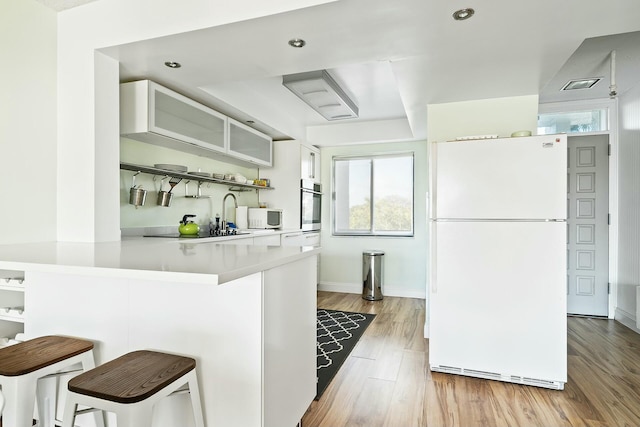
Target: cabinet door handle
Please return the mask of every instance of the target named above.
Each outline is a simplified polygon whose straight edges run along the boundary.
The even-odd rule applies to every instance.
[[[313,153],[310,153],[310,166],[311,176],[309,176],[313,179],[315,179],[315,172],[316,174],[315,167],[315,153],[311,152]]]

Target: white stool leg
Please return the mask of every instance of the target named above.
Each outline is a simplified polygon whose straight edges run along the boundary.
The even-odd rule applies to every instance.
[[[187,377],[193,414],[196,427],[204,427],[204,424],[202,408],[197,378],[195,369],[187,374]]]
[[[92,352],[87,352],[82,359],[82,364],[83,372],[87,372],[87,371],[96,367],[95,360]],[[96,427],[105,427],[105,415],[106,415],[104,411],[95,411],[94,415]]]
[[[3,393],[6,397],[8,403],[3,412],[3,427],[16,427],[31,426],[34,412],[34,406],[36,391],[36,379],[26,375],[25,376],[6,378],[3,381]],[[31,396],[25,400],[24,396]]]
[[[73,427],[74,425],[76,415],[77,407],[78,406],[75,400],[73,393],[69,392],[67,394],[65,406],[63,416],[63,422],[62,427]]]
[[[39,418],[39,426],[46,427],[54,427],[55,423],[56,407],[56,391],[58,384],[57,377],[51,377],[47,378],[42,378],[38,380],[37,389],[37,402]]]

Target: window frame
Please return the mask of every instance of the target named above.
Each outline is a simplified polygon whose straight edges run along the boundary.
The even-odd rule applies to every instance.
[[[332,221],[331,230],[332,236],[343,237],[394,237],[399,238],[410,237],[414,237],[415,233],[415,151],[402,151],[400,152],[394,152],[358,155],[336,155],[332,157],[332,172],[331,213]],[[407,231],[375,231],[374,227],[375,223],[375,205],[374,200],[375,188],[375,159],[395,158],[398,157],[411,157],[411,229]],[[371,160],[369,197],[371,201],[370,206],[370,226],[369,230],[337,230],[336,217],[337,204],[336,201],[337,184],[336,179],[336,161],[349,161],[352,160]]]
[[[606,117],[604,120],[606,128],[598,131],[578,132],[570,132],[566,135],[582,135],[605,134],[613,135],[616,131],[614,130],[617,113],[616,104],[616,100],[610,99],[598,99],[594,100],[586,100],[562,102],[541,103],[538,107],[538,116],[536,124],[536,129],[538,128],[539,116],[549,114],[567,114],[592,110],[606,110]]]

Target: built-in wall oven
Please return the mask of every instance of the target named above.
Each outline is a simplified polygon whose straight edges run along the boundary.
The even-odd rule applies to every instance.
[[[303,179],[301,181],[301,217],[300,226],[303,231],[317,231],[321,229],[321,196],[322,198],[321,184],[313,182],[313,180]]]

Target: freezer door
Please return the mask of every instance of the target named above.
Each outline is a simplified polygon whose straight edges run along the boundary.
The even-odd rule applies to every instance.
[[[567,372],[566,281],[566,266],[565,223],[480,222],[447,222],[432,224],[432,232],[435,239],[435,250],[432,254],[430,293],[430,322],[429,361],[431,366],[460,368],[465,370],[549,381],[566,382]]]
[[[567,153],[566,134],[520,138],[441,143],[433,144],[432,191],[435,198],[435,218],[538,219],[566,219]]]

